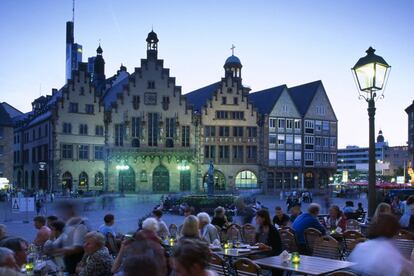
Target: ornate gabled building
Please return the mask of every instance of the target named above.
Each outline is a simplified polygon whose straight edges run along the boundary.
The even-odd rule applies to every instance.
[[[181,87],[176,85],[175,78],[170,77],[169,69],[164,68],[163,61],[158,59],[158,37],[153,31],[148,34],[147,43],[147,58],[141,61],[141,68],[136,68],[131,75],[122,70],[116,78],[112,86],[103,97],[106,110],[105,124],[106,134],[107,164],[106,173],[110,190],[117,190],[117,184],[121,178],[121,190],[139,192],[143,191],[160,193],[186,191],[196,191],[196,177],[197,161],[195,157],[196,140],[191,108],[187,106],[186,98],[181,94]],[[118,164],[128,165],[129,169],[118,173],[116,168]]]
[[[259,188],[261,184],[258,177],[259,169],[258,163],[259,135],[258,131],[259,117],[257,112],[248,97],[249,88],[243,87],[241,73],[242,64],[237,56],[232,55],[224,63],[225,75],[220,81],[194,91],[185,95],[189,103],[194,107],[195,115],[198,119],[200,125],[198,153],[200,157],[200,172],[202,176],[203,190],[206,190],[208,163],[213,162],[215,169],[214,174],[215,190],[230,191],[249,188]]]

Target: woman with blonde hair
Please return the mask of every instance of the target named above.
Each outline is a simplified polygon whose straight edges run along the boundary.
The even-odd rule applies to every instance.
[[[193,215],[189,215],[191,216],[186,217],[183,224],[180,234],[180,240],[187,239],[200,239],[199,228],[199,221],[197,217]]]
[[[379,216],[379,215],[386,214],[392,214],[392,210],[391,205],[387,204],[389,203],[381,202],[377,207],[373,216],[371,220],[371,224],[372,223],[376,222]]]

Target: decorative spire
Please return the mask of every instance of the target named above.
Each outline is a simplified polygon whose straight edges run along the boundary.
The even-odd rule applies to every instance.
[[[233,43],[231,48],[230,48],[232,52],[232,56],[234,56],[234,49],[236,48],[234,44]]]

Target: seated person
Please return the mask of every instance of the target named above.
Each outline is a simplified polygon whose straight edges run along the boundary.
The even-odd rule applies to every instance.
[[[114,229],[115,218],[113,214],[106,214],[104,217],[104,224],[101,225],[98,230],[101,233],[106,237],[108,233],[111,233],[114,238],[116,237],[116,233]]]
[[[279,233],[275,227],[271,222],[269,212],[265,209],[260,209],[256,214],[256,223],[258,227],[256,234],[256,241],[259,245],[259,249],[265,249],[270,250],[269,255],[279,255],[282,251],[282,244],[281,239]]]
[[[201,239],[205,241],[210,244],[211,244],[216,240],[220,241],[219,235],[217,230],[215,226],[211,224],[210,217],[207,213],[203,212],[202,212],[197,215],[199,222],[199,226]]]
[[[183,224],[180,235],[180,241],[184,239],[200,239],[199,225],[198,218],[195,216],[191,215],[187,217],[186,217]]]
[[[10,268],[11,269],[16,271],[20,271],[20,267],[17,264],[14,256],[14,252],[11,249],[3,247],[0,247],[0,267]],[[6,275],[8,274],[3,274]]]
[[[324,222],[327,229],[332,230],[339,230],[339,232],[342,232],[346,230],[346,218],[342,212],[340,210],[339,206],[335,205],[332,205],[329,209],[329,214],[327,218],[326,218]]]
[[[294,222],[296,218],[302,214],[301,208],[301,204],[297,203],[296,203],[291,207],[290,212],[291,212],[290,221],[292,223]]]
[[[28,244],[24,239],[17,237],[11,237],[11,236],[4,239],[0,241],[0,247],[5,247],[11,249],[14,253],[14,258],[15,256],[16,263],[19,268],[23,266],[26,262],[27,260],[27,256]]]
[[[289,216],[285,214],[280,206],[276,206],[278,207],[275,207],[275,215],[273,218],[273,224],[276,225],[281,228],[282,227],[287,226],[290,220]]]
[[[85,253],[82,259],[78,264],[76,270],[79,276],[102,276],[111,275],[111,269],[113,262],[113,260],[108,250],[105,246],[105,237],[99,232],[94,231],[89,233],[85,235],[84,250]]]
[[[218,274],[208,269],[210,260],[210,252],[207,244],[199,240],[186,240],[179,243],[174,249],[172,259],[172,266],[174,271],[174,275],[185,276],[201,275],[206,276],[214,276]]]
[[[306,243],[304,233],[305,229],[310,228],[314,228],[320,231],[325,236],[326,231],[319,221],[317,217],[320,211],[320,205],[315,203],[311,203],[308,208],[308,212],[301,215],[294,221],[292,227],[295,231],[295,233],[298,244],[300,251],[305,253],[309,253],[306,249]]]
[[[219,206],[214,210],[214,214],[211,224],[219,227],[220,228],[226,228],[227,224],[228,226],[228,221],[226,216],[225,215],[225,210],[223,207]]]
[[[41,216],[37,216],[33,219],[35,228],[39,230],[38,231],[35,238],[33,242],[34,245],[39,246],[43,246],[46,241],[49,240],[51,233],[50,227],[46,226],[46,221],[45,217]]]

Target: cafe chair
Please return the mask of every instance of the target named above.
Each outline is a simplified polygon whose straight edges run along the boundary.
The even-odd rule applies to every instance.
[[[399,239],[410,240],[414,240],[414,233],[407,230],[402,229],[401,228],[395,237],[394,235],[394,239]]]
[[[214,253],[211,253],[211,257],[209,265],[210,270],[212,270],[216,272],[219,276],[229,276],[230,274],[228,265],[224,260],[223,258],[222,258],[218,255]]]
[[[171,237],[177,238],[178,234],[178,228],[176,224],[170,224],[169,226],[169,230],[168,228]]]
[[[241,258],[239,259],[233,263],[234,273],[235,276],[262,276],[261,269],[259,266],[249,259],[245,258]]]
[[[219,236],[221,242],[223,242],[227,241],[226,232],[225,230],[217,225],[214,225],[216,229]]]
[[[240,226],[236,224],[231,224],[227,229],[226,233],[226,237],[227,241],[241,241],[241,235]]]
[[[348,230],[343,233],[343,238],[345,250],[345,255],[349,255],[349,254],[355,247],[359,242],[364,241],[366,240],[363,234],[357,231],[352,230]]]
[[[242,235],[243,241],[244,243],[252,245],[255,244],[256,240],[256,231],[255,227],[251,224],[244,224],[242,227]]]
[[[337,271],[327,274],[327,276],[356,276],[358,275],[349,271]]]
[[[304,230],[304,234],[306,245],[306,249],[308,254],[312,255],[313,250],[314,246],[316,240],[318,240],[322,237],[322,233],[318,230],[314,228],[308,228]]]
[[[279,230],[286,230],[295,235],[295,233],[294,229],[288,226],[284,226]]]
[[[287,229],[283,229],[279,231],[279,233],[281,238],[283,249],[289,252],[297,252],[299,251],[297,245],[295,235],[292,233]]]
[[[394,244],[396,247],[400,252],[406,259],[410,260],[412,251],[413,251],[414,247],[414,242],[413,240],[399,239],[394,239]]]
[[[324,236],[315,240],[312,256],[325,258],[339,260],[342,256],[339,242],[330,236]]]
[[[116,256],[118,254],[119,250],[118,246],[117,245],[115,237],[114,237],[111,232],[110,234],[109,231],[106,235],[106,245],[111,255]]]
[[[358,221],[354,219],[348,219],[346,223],[346,230],[362,231],[361,230],[361,229],[360,225]]]

